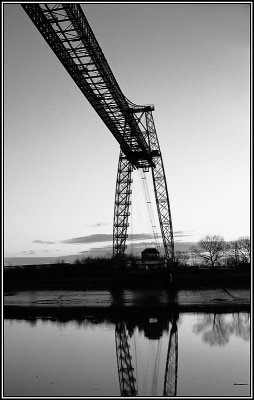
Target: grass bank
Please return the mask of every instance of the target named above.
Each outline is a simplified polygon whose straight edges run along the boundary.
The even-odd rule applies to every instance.
[[[104,289],[109,289],[120,286],[124,287],[143,288],[144,286],[153,287],[168,287],[170,283],[169,274],[166,270],[156,270],[152,271],[140,270],[115,270],[109,262],[98,264],[54,264],[12,267],[5,269],[3,276],[4,277],[3,284],[4,290],[38,290],[61,289],[65,290]],[[186,267],[178,270],[173,273],[173,285],[177,288],[192,288],[196,289],[232,287],[237,288],[248,288],[251,284],[251,276],[250,267],[230,269],[219,269],[214,270],[206,269],[200,269],[196,267]]]

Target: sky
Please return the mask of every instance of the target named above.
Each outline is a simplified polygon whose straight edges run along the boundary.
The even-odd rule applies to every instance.
[[[175,239],[176,244],[197,241],[207,234],[218,234],[231,241],[250,234],[250,4],[183,3],[140,3],[82,3],[82,8],[118,83],[127,98],[137,104],[154,104],[155,110],[153,114],[165,168]],[[59,61],[19,4],[4,2],[3,6],[4,128],[4,257],[60,257],[74,254],[87,255],[92,248],[109,255],[112,250],[112,240],[114,201],[119,145]],[[139,172],[133,171],[133,193],[129,232],[134,235],[134,241],[130,241],[128,249],[135,243],[154,240]],[[154,199],[151,177],[147,173],[151,199]]]

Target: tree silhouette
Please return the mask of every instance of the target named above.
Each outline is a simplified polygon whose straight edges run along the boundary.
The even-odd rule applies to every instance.
[[[227,246],[227,254],[228,254],[226,262],[228,266],[237,266],[241,264],[248,264],[250,261],[250,253],[251,249],[250,242],[250,238],[248,237],[240,237],[239,239],[234,241],[230,241]]]
[[[189,253],[187,251],[183,251],[177,250],[175,253],[175,261],[178,266],[186,266],[189,260]]]
[[[204,260],[205,260],[206,263],[210,264],[212,268],[215,268],[218,264],[220,258],[224,255],[226,248],[226,244],[223,237],[222,237],[218,235],[207,235],[198,242],[198,246],[192,246],[191,250],[195,255]]]
[[[250,255],[251,251],[250,238],[248,237],[242,237],[238,239],[240,250],[240,256],[241,262],[249,263],[250,261]]]
[[[223,314],[209,314],[203,315],[201,320],[193,326],[193,332],[197,334],[202,334],[202,340],[212,346],[218,345],[221,346],[226,345],[229,341],[231,334],[239,337],[248,342],[250,338],[250,315],[247,313],[236,313],[231,315],[231,319],[229,321],[229,315]]]

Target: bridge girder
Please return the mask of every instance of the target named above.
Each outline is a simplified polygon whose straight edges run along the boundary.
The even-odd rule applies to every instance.
[[[93,33],[80,5],[76,3],[59,3],[55,4],[51,3],[23,3],[21,5],[72,78],[119,143],[121,149],[127,158],[131,161],[134,168],[154,165],[151,157],[148,146],[133,114],[138,110],[149,109],[153,109],[152,105],[140,106],[136,105],[128,101],[123,94]]]
[[[137,105],[129,101],[123,94],[92,31],[80,5],[76,3],[22,3],[21,5],[79,88],[116,139],[120,146],[120,154],[116,188],[114,214],[113,243],[113,254],[124,254],[126,244],[130,199],[129,193],[131,185],[131,169],[137,169],[152,170],[155,195],[166,259],[174,260],[174,253],[173,232],[168,193],[164,168],[158,140],[152,115],[153,105]],[[121,189],[124,187],[123,182],[126,176],[126,170],[129,177],[126,191]],[[127,212],[122,215],[122,208]]]

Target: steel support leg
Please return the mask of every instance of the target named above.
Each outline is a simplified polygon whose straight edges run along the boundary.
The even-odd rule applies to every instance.
[[[148,139],[150,146],[150,151],[158,154],[152,158],[155,166],[152,170],[153,182],[156,202],[159,220],[162,236],[165,254],[166,258],[172,262],[174,262],[174,249],[173,230],[172,223],[169,200],[167,185],[164,167],[154,122],[152,112],[146,112],[146,120]]]
[[[131,194],[131,185],[132,181],[131,177],[132,169],[133,169],[131,163],[127,160],[122,151],[120,151],[116,184],[114,214],[113,237],[113,256],[119,255],[123,255],[126,249],[127,229],[129,225],[128,222],[128,218],[130,214],[129,209],[131,202],[130,198]]]

